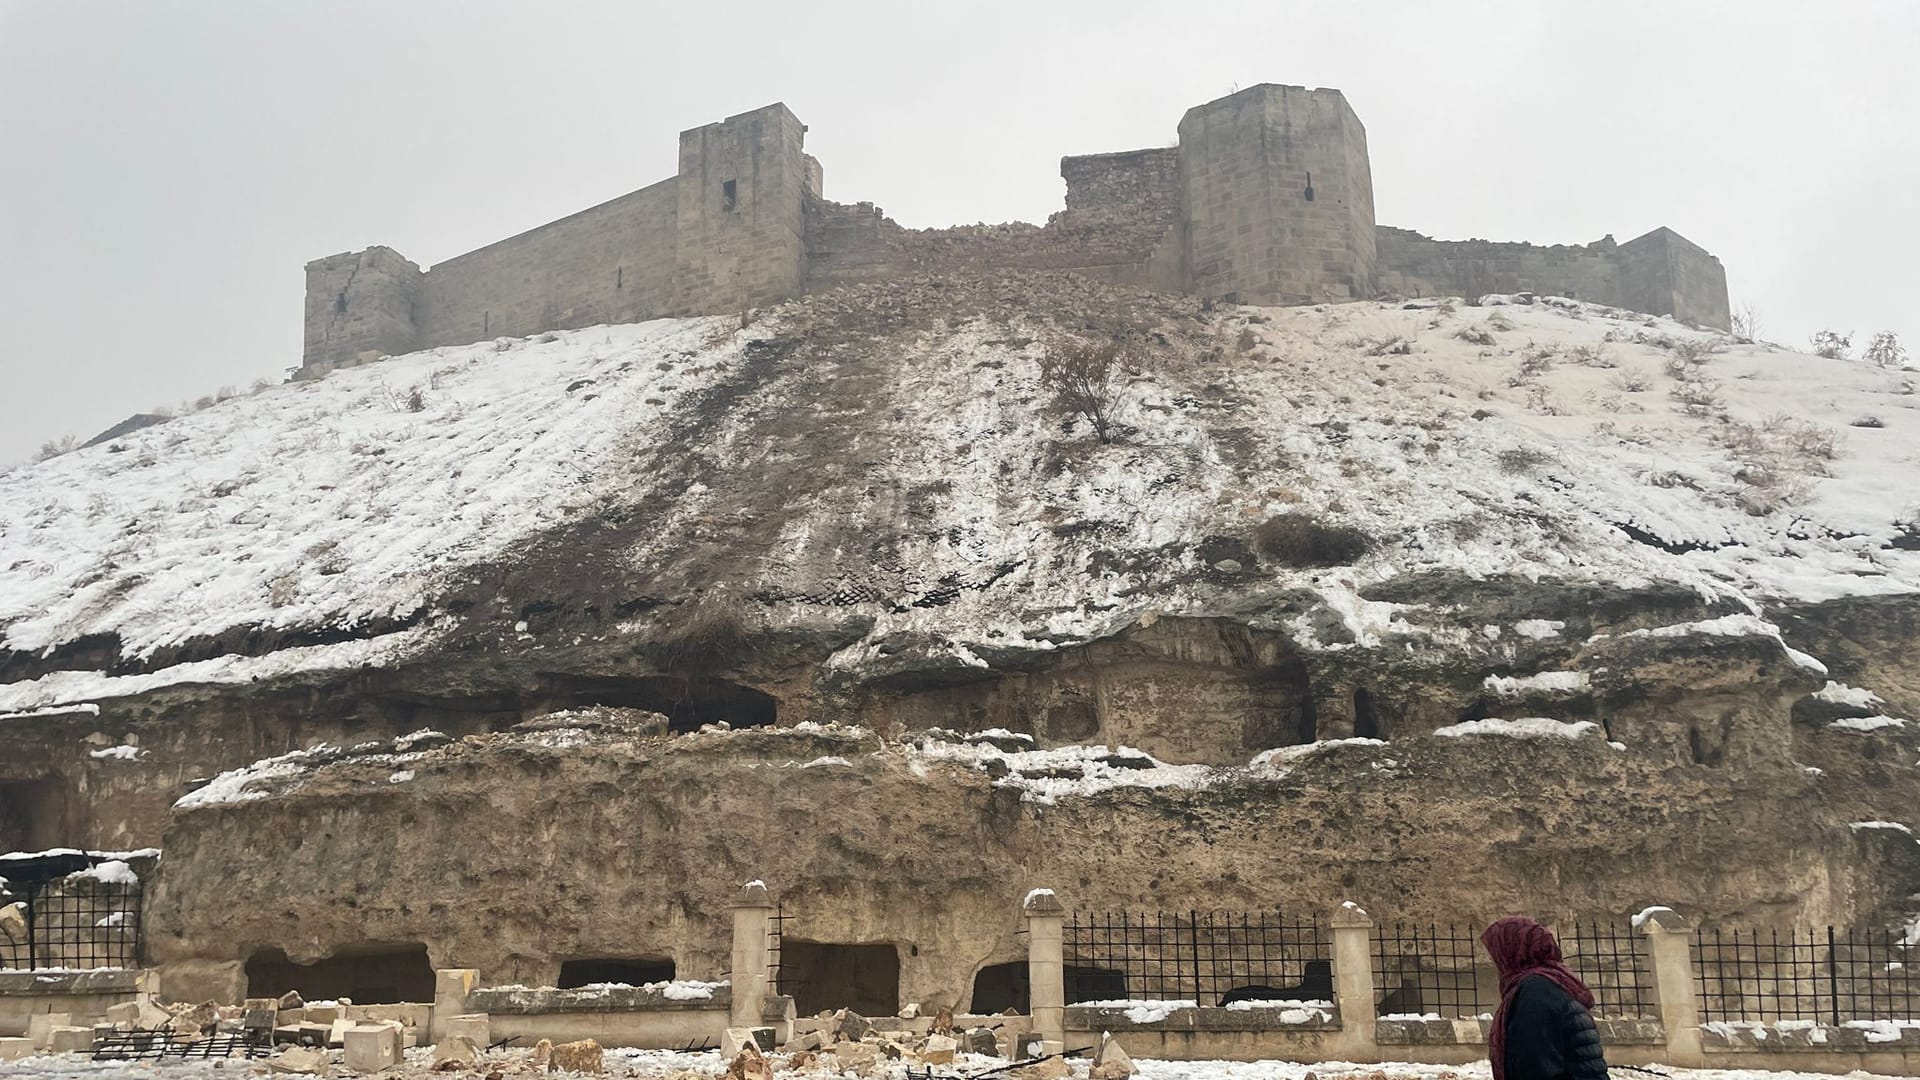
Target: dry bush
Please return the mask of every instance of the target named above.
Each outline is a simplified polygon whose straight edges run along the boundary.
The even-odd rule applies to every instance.
[[[1753,304],[1749,301],[1731,315],[1731,332],[1737,340],[1748,343],[1757,343],[1761,332],[1761,321]]]
[[[78,447],[78,441],[76,436],[69,434],[56,439],[49,440],[42,445],[35,458],[36,461],[46,461],[71,452]]]
[[[1722,341],[1714,338],[1681,338],[1673,340],[1670,348],[1674,358],[1689,367],[1701,367],[1711,358],[1724,352],[1726,347]]]
[[[1689,379],[1678,382],[1670,391],[1670,398],[1682,407],[1684,413],[1695,416],[1707,416],[1717,414],[1724,410],[1724,401],[1720,393],[1719,384],[1709,380]]]
[[[1838,453],[1838,437],[1834,430],[1784,414],[1773,415],[1756,424],[1730,420],[1711,435],[1714,442],[1726,450],[1736,463],[1734,477],[1744,486],[1735,498],[1742,509],[1753,515],[1764,515],[1801,502],[1811,494],[1813,476],[1831,475],[1828,464]]]
[[[1527,384],[1553,368],[1556,351],[1552,346],[1537,346],[1531,343],[1522,351],[1519,367],[1516,373],[1508,377],[1508,386],[1517,387]]]
[[[1254,529],[1252,539],[1255,548],[1278,564],[1298,568],[1327,567],[1349,564],[1364,556],[1374,545],[1364,532],[1351,526],[1322,524],[1306,513],[1288,512],[1271,517]]]
[[[1811,336],[1811,347],[1815,355],[1830,359],[1846,359],[1851,346],[1852,331],[1844,335],[1828,329],[1822,329]]]
[[[1498,332],[1505,332],[1515,330],[1515,324],[1503,314],[1497,311],[1488,315],[1484,322],[1488,329]]]
[[[412,387],[406,396],[404,403],[407,411],[413,413],[419,413],[425,410],[426,406],[422,387],[417,385]]]
[[[1491,331],[1483,325],[1463,327],[1454,333],[1455,337],[1473,344],[1483,346],[1492,346],[1497,342]]]
[[[702,603],[693,607],[669,624],[658,645],[663,671],[678,675],[710,673],[737,666],[753,655],[753,644],[744,622],[737,610],[726,604]]]
[[[1501,451],[1497,456],[1498,464],[1504,472],[1511,474],[1529,473],[1547,463],[1549,459],[1545,453],[1532,448],[1518,447]]]
[[[1646,373],[1639,371],[1623,371],[1617,372],[1609,381],[1609,385],[1625,393],[1639,393],[1647,391],[1651,385],[1651,379]]]
[[[1123,400],[1119,344],[1076,342],[1050,350],[1040,361],[1041,383],[1053,394],[1055,405],[1093,424],[1098,441],[1104,444],[1113,441],[1114,416]]]
[[[1602,344],[1577,345],[1568,351],[1568,360],[1578,365],[1606,369],[1616,368],[1619,364]]]
[[[1901,368],[1906,365],[1908,353],[1893,331],[1882,331],[1873,335],[1865,351],[1864,360],[1883,368]]]

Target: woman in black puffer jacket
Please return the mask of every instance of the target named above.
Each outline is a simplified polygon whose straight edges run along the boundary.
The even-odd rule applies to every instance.
[[[1601,1042],[1590,1012],[1595,1000],[1580,978],[1563,964],[1560,949],[1551,932],[1530,918],[1506,918],[1491,924],[1481,938],[1498,971],[1502,998],[1490,1031],[1489,1054],[1494,1080],[1608,1080]]]

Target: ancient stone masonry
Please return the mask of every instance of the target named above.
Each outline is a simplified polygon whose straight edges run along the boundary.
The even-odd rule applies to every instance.
[[[903,229],[871,203],[839,204],[824,200],[821,164],[803,151],[805,126],[781,103],[681,132],[677,175],[596,206],[423,269],[388,247],[337,254],[308,263],[303,376],[420,348],[664,316],[737,311],[807,292],[918,273],[1024,268],[1071,271],[1131,285],[1249,304],[1295,304],[1413,295],[1533,291],[1567,295],[1721,328],[1731,323],[1723,268],[1711,254],[1664,227],[1619,246],[1609,239],[1581,247],[1433,240],[1410,231],[1376,226],[1365,128],[1339,90],[1262,84],[1190,109],[1180,122],[1178,146],[1062,158],[1066,206],[1043,226],[1021,223],[920,230]]]

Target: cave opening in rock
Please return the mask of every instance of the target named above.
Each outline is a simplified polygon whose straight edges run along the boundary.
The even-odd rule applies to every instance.
[[[1375,711],[1372,696],[1366,688],[1356,688],[1354,692],[1354,736],[1361,738],[1383,738],[1380,725]]]
[[[1028,964],[1023,961],[984,966],[975,977],[970,1007],[974,1014],[997,1014],[1011,1009],[1017,1013],[1026,1014],[1030,1008],[1030,985]]]
[[[606,983],[639,986],[651,983],[671,981],[675,978],[675,965],[673,959],[656,957],[635,958],[588,958],[569,960],[562,963],[556,985],[561,990]]]
[[[899,958],[897,948],[890,944],[859,944],[804,941],[787,938],[781,941],[778,980],[780,993],[794,997],[798,1013],[803,1016],[843,1008],[868,1016],[896,1015],[899,1007]]]
[[[1081,1002],[1111,1000],[1125,1000],[1129,999],[1127,975],[1123,971],[1087,966],[1077,966],[1069,964],[1064,967],[1063,975],[1066,1004]]]
[[[573,707],[604,706],[641,709],[666,715],[670,732],[691,733],[706,724],[724,722],[735,728],[770,726],[777,720],[778,699],[749,686],[720,679],[673,676],[613,677],[550,675],[550,689],[563,705]]]
[[[66,793],[58,780],[0,780],[0,851],[40,851],[61,846],[67,826]]]
[[[269,947],[256,950],[244,964],[249,998],[277,997],[295,990],[308,1000],[328,1000],[346,997],[359,1004],[385,1004],[434,1001],[435,977],[424,943],[366,943],[341,947],[328,957],[309,964],[293,963],[282,949]]]

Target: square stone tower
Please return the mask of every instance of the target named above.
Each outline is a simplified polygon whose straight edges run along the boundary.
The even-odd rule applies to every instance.
[[[1200,295],[1256,304],[1289,304],[1361,299],[1373,296],[1375,225],[1369,161],[1364,127],[1339,91],[1262,83],[1187,111],[1179,126],[1179,159],[1187,286]]]
[[[381,355],[406,353],[416,347],[415,301],[423,275],[418,266],[389,247],[375,246],[362,251],[336,254],[306,264],[305,330],[302,375],[310,377],[338,367],[374,359]]]
[[[734,311],[791,297],[800,291],[805,269],[802,206],[810,170],[802,148],[805,127],[784,104],[778,103],[680,133],[674,276],[674,311],[691,314]]]

